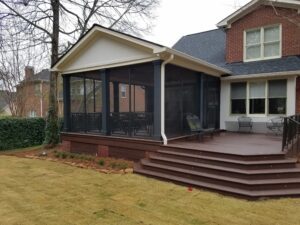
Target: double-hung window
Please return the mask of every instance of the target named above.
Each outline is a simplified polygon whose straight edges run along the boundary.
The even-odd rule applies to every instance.
[[[231,113],[234,114],[245,114],[246,112],[246,87],[247,83],[245,82],[240,82],[236,83],[232,83],[231,86]]]
[[[268,82],[269,91],[268,96],[268,108],[269,114],[286,114],[286,108],[287,88],[287,81],[285,80],[272,80]]]
[[[249,83],[249,114],[265,114],[265,107],[266,101],[265,103],[266,95],[266,82],[262,81],[264,82],[253,82]]]
[[[286,114],[287,92],[287,79],[278,79],[280,80],[259,81],[239,82],[235,82],[231,83],[231,114],[262,115],[273,115],[278,114],[282,115]]]
[[[277,58],[281,57],[281,25],[275,25],[273,26],[263,27],[246,31],[245,30],[244,45],[244,61],[250,61],[261,60],[266,59]]]

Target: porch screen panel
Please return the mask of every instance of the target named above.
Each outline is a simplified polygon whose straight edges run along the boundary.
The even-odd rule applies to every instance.
[[[85,83],[83,74],[78,74],[75,76],[71,76],[70,81],[70,88],[71,94],[70,92],[71,98],[70,104],[71,110],[71,131],[76,132],[81,132],[85,131],[85,111],[86,113],[85,104],[85,94],[84,90],[85,88],[84,81]]]
[[[145,64],[141,64],[125,67],[111,69],[109,73],[110,87],[110,126],[112,135],[116,135],[140,137],[151,137],[153,134],[153,104],[154,100],[153,96],[154,84],[153,66],[151,62]]]
[[[202,73],[203,78],[202,79],[203,84],[202,87],[203,87],[202,94],[203,95],[202,100],[203,101],[201,110],[203,115],[202,118],[203,128],[219,128],[220,108],[220,82],[219,78],[203,74]]]
[[[166,65],[165,90],[165,127],[167,138],[185,135],[190,133],[186,120],[186,115],[191,114],[199,116],[199,104],[200,100],[199,87],[199,74],[193,71],[182,68],[172,65]]]
[[[70,79],[71,99],[70,105],[71,109],[71,130],[77,132],[101,132],[102,103],[101,94],[102,86],[101,77],[99,71],[88,71],[90,72],[79,73],[72,75]]]

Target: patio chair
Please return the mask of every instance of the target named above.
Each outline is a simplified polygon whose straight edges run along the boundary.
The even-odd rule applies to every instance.
[[[252,130],[253,125],[252,118],[244,116],[242,116],[238,118],[238,121],[239,131],[241,131],[241,128],[248,128],[250,133]]]
[[[276,117],[271,119],[266,123],[266,127],[272,132],[276,135],[278,135],[282,134],[283,130],[283,126],[284,118],[282,117]]]
[[[215,131],[215,128],[203,128],[200,121],[199,117],[193,114],[187,114],[186,119],[188,126],[192,134],[194,134],[193,133],[198,135],[198,139],[203,140],[203,138],[205,135],[209,135],[212,139]]]

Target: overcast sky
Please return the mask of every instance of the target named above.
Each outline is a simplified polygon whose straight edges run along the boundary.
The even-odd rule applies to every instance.
[[[160,7],[156,11],[157,18],[154,22],[155,26],[150,35],[145,36],[144,38],[157,43],[170,47],[182,36],[189,34],[196,33],[217,28],[216,24],[240,7],[249,2],[249,0],[161,0]]]

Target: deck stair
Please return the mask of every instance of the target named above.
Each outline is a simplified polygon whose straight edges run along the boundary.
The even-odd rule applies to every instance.
[[[274,153],[251,155],[246,155],[208,151],[204,149],[191,149],[169,145],[167,146],[162,146],[157,152],[149,154],[147,158],[143,159],[135,165],[134,172],[143,175],[189,186],[197,187],[246,198],[252,199],[267,197],[300,196],[300,168],[296,158],[287,158],[284,153]]]

